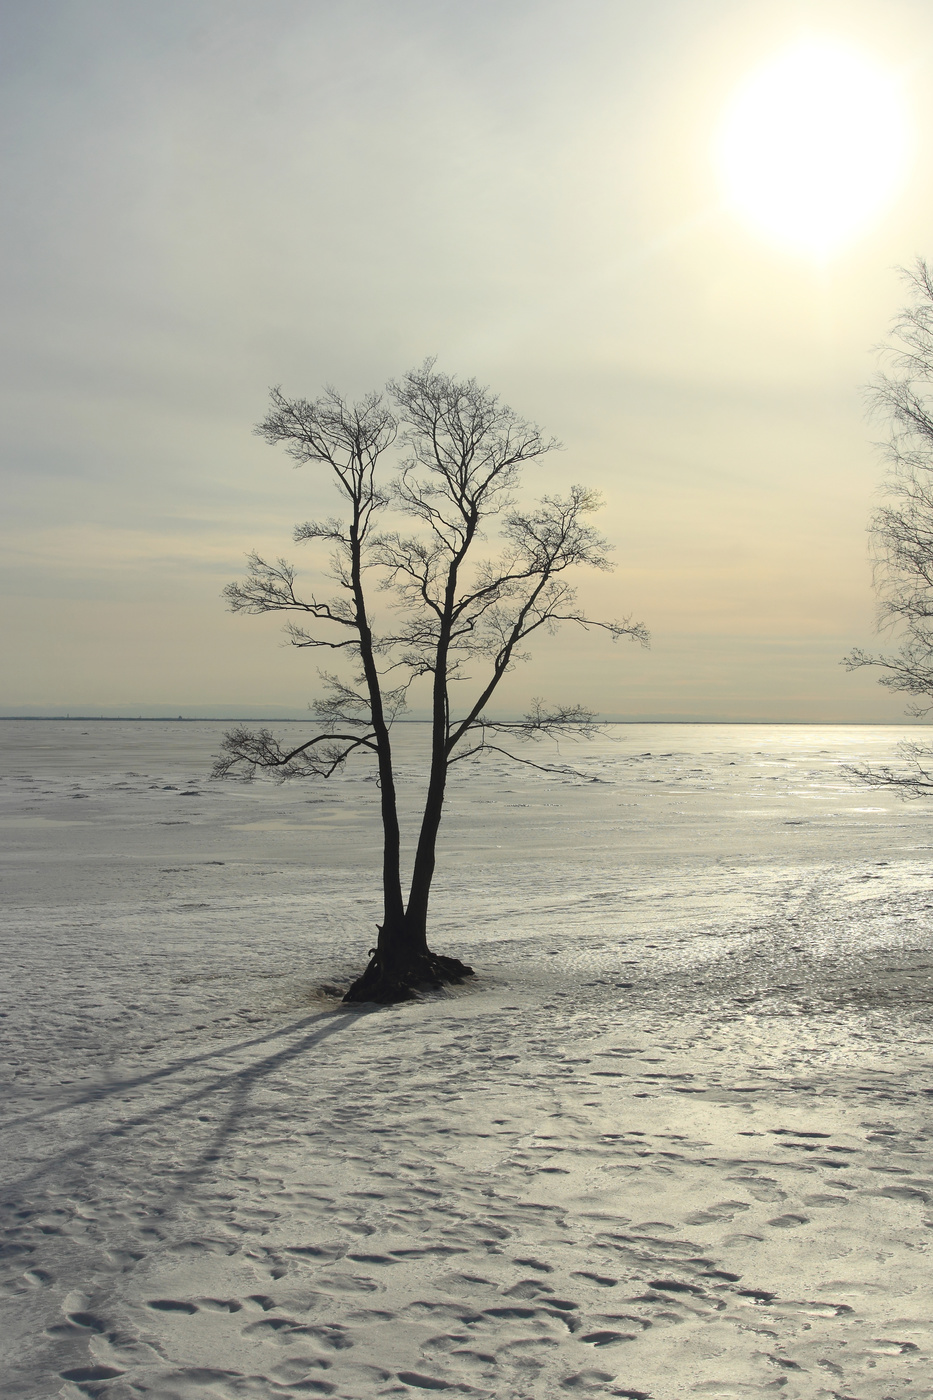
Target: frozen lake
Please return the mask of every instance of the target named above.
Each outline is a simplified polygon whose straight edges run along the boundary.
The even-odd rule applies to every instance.
[[[577,774],[560,778],[491,758],[454,769],[433,906],[433,946],[474,964],[476,983],[409,1007],[345,1013],[333,993],[361,968],[378,914],[379,795],[364,763],[325,783],[210,782],[207,776],[225,726],[211,722],[0,722],[6,1114],[5,1364],[12,1397],[370,1396],[442,1390],[523,1400],[574,1393],[680,1396],[784,1395],[931,1396],[933,1381],[923,1301],[929,1158],[933,808],[853,785],[845,764],[888,761],[907,727],[623,725],[559,755]],[[409,811],[420,789],[425,726],[398,728],[397,762]],[[803,1150],[832,1136],[822,1165]],[[521,751],[538,762],[556,758],[544,745]]]

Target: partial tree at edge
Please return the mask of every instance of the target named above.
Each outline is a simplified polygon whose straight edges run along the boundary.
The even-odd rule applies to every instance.
[[[883,367],[868,388],[871,414],[887,422],[890,434],[883,448],[889,467],[885,503],[874,513],[870,525],[874,562],[874,581],[879,600],[879,629],[890,629],[899,635],[898,649],[887,653],[869,653],[855,648],[843,662],[849,670],[873,665],[884,670],[878,682],[889,689],[913,697],[906,712],[919,719],[933,711],[933,271],[919,258],[912,269],[902,271],[913,297],[895,318],[888,343],[883,349]],[[904,769],[857,767],[850,771],[874,786],[893,787],[910,797],[933,793],[933,747],[917,741],[898,746]]]

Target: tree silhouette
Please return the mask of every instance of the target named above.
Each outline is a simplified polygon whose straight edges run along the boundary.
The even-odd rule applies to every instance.
[[[344,1000],[391,1002],[411,997],[420,986],[459,980],[473,971],[457,959],[432,953],[427,940],[428,907],[449,769],[458,761],[492,751],[527,762],[504,746],[509,738],[593,734],[595,716],[581,705],[547,707],[537,701],[521,721],[510,723],[488,717],[485,710],[506,673],[528,657],[525,644],[536,634],[569,623],[647,642],[645,628],[630,621],[594,621],[580,610],[566,573],[576,565],[609,570],[608,545],[587,521],[600,500],[580,485],[520,508],[515,499],[522,468],[559,446],[472,379],[463,381],[439,372],[429,360],[379,393],[352,404],[330,387],[318,400],[290,399],[273,390],[270,412],[256,430],[269,444],[283,445],[296,462],[328,468],[344,501],[345,516],[299,525],[295,541],[324,541],[332,546],[330,577],[337,590],[328,600],[298,596],[293,566],[250,555],[247,577],[224,590],[233,612],[294,614],[285,627],[293,646],[346,652],[354,667],[350,679],[324,672],[325,691],[312,707],[320,727],[311,739],[290,749],[266,729],[235,728],[225,736],[214,776],[269,769],[282,778],[331,775],[355,752],[369,752],[377,765],[383,829],[383,920],[368,965]],[[431,689],[431,743],[429,776],[410,884],[404,898],[400,860],[400,833],[391,739],[392,722],[403,712],[408,688],[417,678],[428,678]],[[391,595],[393,626],[373,631],[372,597],[379,589]],[[501,547],[493,559],[481,551],[486,525],[495,518],[500,523]],[[465,704],[456,699],[473,682]]]
[[[879,599],[879,628],[893,630],[900,640],[896,652],[871,654],[856,648],[843,661],[849,670],[869,665],[882,668],[879,684],[912,697],[907,713],[919,718],[933,711],[933,272],[920,258],[912,269],[901,271],[913,294],[909,303],[897,313],[883,356],[882,368],[868,388],[871,413],[887,422],[890,434],[883,448],[889,467],[885,504],[874,513],[870,525],[874,559],[875,586]],[[916,742],[899,745],[903,769],[859,767],[851,770],[871,785],[898,788],[908,797],[933,793],[933,747]]]

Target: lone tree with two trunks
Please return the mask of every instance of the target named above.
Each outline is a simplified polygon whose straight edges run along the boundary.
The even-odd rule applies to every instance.
[[[919,258],[912,269],[901,271],[913,295],[894,320],[881,369],[869,387],[869,403],[872,414],[887,421],[890,435],[883,449],[889,465],[885,503],[874,513],[870,525],[879,607],[879,625],[899,633],[898,650],[875,655],[856,648],[843,663],[851,670],[870,665],[881,668],[880,685],[913,698],[906,712],[919,719],[933,712],[933,269]],[[906,742],[897,746],[906,768],[861,766],[849,770],[873,786],[898,788],[905,797],[933,796],[933,750],[928,743]]]
[[[520,508],[514,500],[522,469],[560,445],[517,415],[485,387],[438,372],[431,361],[353,404],[330,388],[314,402],[273,393],[270,411],[255,431],[270,444],[283,445],[296,463],[325,467],[344,500],[345,516],[296,526],[295,542],[322,541],[331,546],[330,578],[338,591],[326,600],[298,594],[293,566],[250,555],[247,577],[224,590],[233,612],[294,614],[285,627],[293,646],[346,653],[354,668],[349,679],[324,672],[325,694],[312,705],[319,732],[291,749],[265,729],[235,728],[225,736],[214,776],[269,770],[280,778],[331,776],[353,753],[369,753],[377,766],[383,830],[383,917],[368,965],[344,1000],[392,1002],[410,998],[420,987],[458,981],[473,972],[462,961],[432,952],[427,941],[428,906],[449,769],[458,761],[493,751],[527,763],[504,747],[509,735],[528,739],[594,733],[594,714],[579,704],[547,708],[539,702],[517,723],[490,719],[485,712],[503,677],[526,656],[528,639],[567,622],[646,642],[645,628],[631,621],[595,621],[580,611],[566,573],[577,564],[607,571],[609,546],[587,521],[600,500],[581,485]],[[429,776],[407,901],[403,895],[398,814],[391,731],[411,683],[428,677],[431,690],[431,743]],[[498,517],[502,546],[494,559],[482,552],[486,525]],[[380,589],[391,597],[392,614],[377,632],[372,605]],[[464,703],[458,698],[476,670],[481,673]]]

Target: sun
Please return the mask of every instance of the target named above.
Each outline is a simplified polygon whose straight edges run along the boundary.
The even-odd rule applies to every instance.
[[[903,185],[909,158],[909,128],[904,102],[896,78],[858,51],[828,40],[809,40],[795,45],[753,71],[736,91],[726,109],[714,144],[714,159],[727,202],[735,213],[770,240],[823,259],[856,236],[882,214]]]

